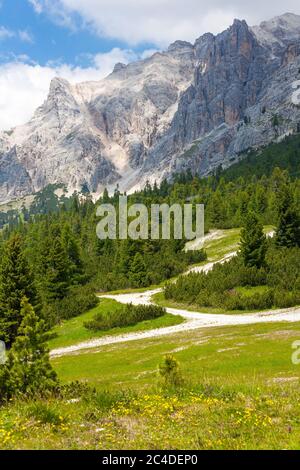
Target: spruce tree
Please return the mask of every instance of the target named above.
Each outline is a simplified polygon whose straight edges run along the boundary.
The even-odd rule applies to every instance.
[[[217,190],[217,191],[213,193],[210,199],[209,205],[208,209],[210,214],[209,219],[212,226],[218,228],[218,227],[222,227],[226,217],[226,213],[224,201],[224,197],[222,196],[221,192]]]
[[[129,279],[133,287],[145,287],[148,283],[146,266],[143,258],[141,254],[140,253],[136,253],[130,267]]]
[[[119,242],[116,257],[116,271],[121,274],[128,276],[128,273],[130,270],[131,259],[133,259],[135,255],[134,251],[133,250],[133,243],[129,240],[123,240]]]
[[[278,221],[275,238],[277,246],[290,248],[293,247],[300,247],[300,218],[298,214],[294,205],[293,197],[289,188],[288,185],[284,185],[281,189],[278,199]]]
[[[247,215],[245,219],[245,224],[241,232],[240,253],[243,259],[245,267],[255,267],[259,269],[265,265],[265,260],[267,248],[267,242],[266,237],[263,232],[263,227],[255,213],[250,211]]]
[[[69,224],[66,224],[63,229],[62,234],[62,244],[67,256],[69,265],[69,273],[71,281],[75,282],[80,280],[80,276],[83,270],[79,247],[75,237],[73,234]]]
[[[102,202],[104,203],[108,203],[110,201],[109,194],[107,188],[104,188],[103,194],[102,197]]]
[[[22,320],[21,303],[23,297],[26,296],[34,306],[37,304],[37,294],[34,283],[34,278],[25,256],[22,241],[20,235],[14,235],[6,244],[3,251],[2,256],[0,272],[0,340],[4,341],[9,348],[15,339],[17,332]]]
[[[32,394],[49,392],[55,388],[58,383],[56,374],[50,364],[48,351],[45,344],[49,338],[46,332],[45,324],[44,320],[39,319],[27,298],[23,296],[21,313],[23,319],[18,331],[18,334],[9,353],[5,365],[1,367],[0,378],[0,388],[1,394],[7,398],[21,394]]]
[[[67,295],[68,289],[71,283],[70,268],[70,264],[64,247],[62,243],[60,231],[58,228],[54,228],[48,238],[48,247],[47,251],[44,255],[43,261],[45,269],[45,277],[42,282],[43,286],[45,300],[50,302],[63,299]]]

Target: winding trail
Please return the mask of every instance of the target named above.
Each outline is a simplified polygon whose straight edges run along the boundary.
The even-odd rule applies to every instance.
[[[300,307],[286,309],[265,311],[251,314],[239,314],[235,315],[223,314],[210,314],[190,311],[182,309],[166,308],[167,313],[175,315],[180,315],[186,321],[178,325],[145,331],[129,333],[123,335],[107,336],[83,342],[67,347],[55,349],[50,352],[50,357],[58,357],[66,355],[75,354],[80,351],[87,350],[107,345],[144,339],[155,338],[198,329],[211,327],[230,326],[245,325],[261,323],[282,322],[295,322],[300,321]],[[98,297],[102,298],[113,299],[122,304],[145,305],[149,305],[154,303],[152,299],[153,295],[163,291],[162,287],[154,290],[149,290],[144,292],[112,295],[102,295]],[[192,272],[207,272],[211,270],[216,263],[224,263],[234,256],[236,252],[226,254],[221,260],[190,268],[185,274]]]

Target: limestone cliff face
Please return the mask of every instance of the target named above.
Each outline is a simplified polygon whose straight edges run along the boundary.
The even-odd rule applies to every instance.
[[[63,79],[53,79],[47,100],[37,111],[29,123],[7,132],[0,133],[0,202],[8,200],[38,191],[50,183],[64,183],[70,192],[88,187],[92,193],[100,193],[105,186],[113,189],[117,183],[125,190],[132,190],[144,184],[146,180],[157,181],[173,172],[189,168],[198,173],[206,175],[219,165],[228,166],[250,149],[259,147],[299,129],[300,111],[298,96],[300,85],[300,16],[288,14],[252,28],[244,21],[236,20],[230,28],[217,36],[208,33],[199,38],[194,45],[178,40],[164,52],[155,54],[148,59],[126,65],[117,64],[112,74],[105,79],[97,82],[83,83],[73,86]]]
[[[180,144],[185,144],[212,130],[224,123],[229,126],[233,126],[242,119],[247,108],[255,103],[267,73],[265,62],[264,52],[249,29],[245,22],[235,21],[234,25],[227,31],[219,36],[210,38],[209,43],[206,47],[206,53],[203,58],[201,42],[197,44],[196,52],[199,57],[200,64],[196,67],[194,82],[189,88],[180,102],[178,112],[174,121],[174,128]]]
[[[193,82],[179,100],[178,108],[169,130],[158,144],[151,149],[143,172],[151,176],[150,166],[158,166],[162,172],[171,173],[189,168],[198,173],[206,175],[219,165],[228,166],[236,161],[250,149],[263,146],[286,135],[299,131],[300,115],[300,107],[295,98],[300,87],[300,17],[288,14],[251,29],[244,21],[235,20],[234,24],[226,31],[217,36],[206,34],[195,42],[196,65]]]

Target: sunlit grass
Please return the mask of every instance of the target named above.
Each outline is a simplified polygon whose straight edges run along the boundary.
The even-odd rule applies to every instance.
[[[298,449],[300,438],[300,395],[299,388],[300,368],[291,362],[292,343],[299,338],[299,324],[279,323],[229,327],[201,330],[165,337],[106,346],[96,351],[53,359],[53,364],[63,382],[79,379],[96,387],[96,392],[82,394],[73,387],[72,397],[60,396],[42,400],[16,400],[0,409],[0,449],[213,449]],[[185,385],[177,391],[162,389],[158,374],[158,366],[165,354],[173,354],[179,362]]]
[[[116,328],[106,331],[99,331],[95,332],[86,328],[84,325],[85,322],[90,320],[98,313],[102,313],[108,315],[111,311],[123,309],[123,305],[113,300],[102,298],[96,307],[82,315],[73,318],[69,320],[64,321],[59,325],[53,328],[52,332],[55,337],[49,341],[49,347],[52,349],[69,346],[75,344],[108,335],[115,335],[152,329],[175,325],[184,321],[181,317],[168,314],[158,318],[137,323],[136,325],[120,328]]]

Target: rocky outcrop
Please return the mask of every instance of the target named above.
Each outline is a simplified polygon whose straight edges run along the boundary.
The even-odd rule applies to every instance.
[[[300,16],[288,14],[252,28],[243,21],[235,20],[232,26],[217,36],[208,33],[200,37],[194,44],[178,40],[164,52],[154,54],[151,58],[126,65],[116,64],[113,73],[104,80],[80,84],[73,86],[63,79],[54,79],[51,83],[48,98],[37,111],[30,122],[8,132],[0,133],[0,202],[37,191],[51,183],[66,185],[70,192],[87,188],[98,195],[106,186],[112,190],[118,182],[122,190],[132,190],[144,184],[146,180],[158,180],[175,172],[189,168],[196,173],[207,175],[219,165],[226,167],[236,161],[251,148],[256,148],[299,130],[300,110],[297,91],[300,85]]]
[[[249,28],[245,21],[236,20],[230,28],[216,37],[210,34],[206,34],[195,42],[196,65],[193,83],[182,96],[170,128],[162,140],[151,150],[143,171],[151,181],[151,167],[159,166],[161,172],[169,174],[175,171],[181,171],[189,168],[196,173],[206,175],[220,165],[226,167],[233,163],[249,150],[263,146],[286,135],[299,131],[300,110],[295,101],[295,89],[300,88],[300,44],[300,16],[287,14],[268,23],[264,22],[259,28]],[[262,35],[262,31],[272,32],[271,38]],[[290,31],[288,21],[293,23]]]

